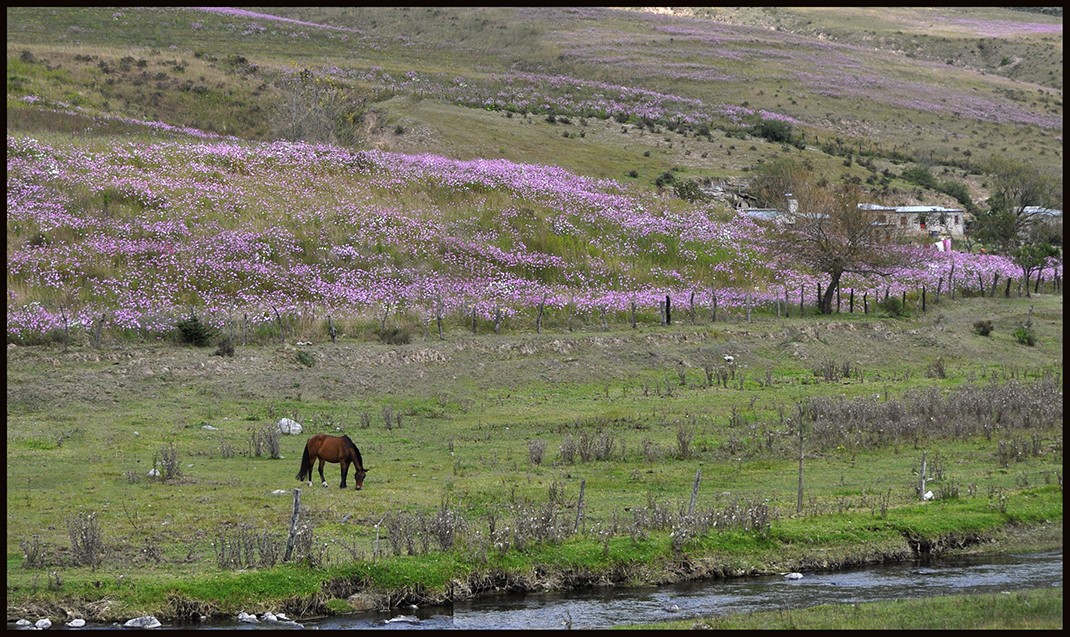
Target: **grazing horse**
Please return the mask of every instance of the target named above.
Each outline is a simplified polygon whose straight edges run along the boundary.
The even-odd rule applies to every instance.
[[[322,434],[315,434],[307,441],[303,455],[299,472],[296,477],[299,481],[307,479],[312,487],[313,465],[318,459],[319,463],[318,469],[323,487],[328,487],[323,471],[325,462],[341,463],[341,479],[340,488],[346,488],[346,481],[350,463],[354,468],[354,489],[361,490],[368,469],[364,467],[359,449],[347,435],[337,436]]]

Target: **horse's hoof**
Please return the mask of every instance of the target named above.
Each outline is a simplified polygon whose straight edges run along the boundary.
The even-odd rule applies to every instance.
[[[321,484],[323,488],[327,488],[330,486],[325,482]]]

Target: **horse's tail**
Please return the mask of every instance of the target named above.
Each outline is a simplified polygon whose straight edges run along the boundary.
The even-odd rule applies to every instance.
[[[307,443],[303,453],[300,470],[296,477],[297,480],[304,480],[306,476],[311,480],[312,472],[312,465],[308,448]]]

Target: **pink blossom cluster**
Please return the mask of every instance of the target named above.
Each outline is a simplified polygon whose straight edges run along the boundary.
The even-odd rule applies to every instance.
[[[777,261],[765,252],[761,227],[742,216],[726,220],[708,205],[672,207],[652,193],[631,190],[613,180],[584,178],[557,167],[488,160],[459,161],[431,155],[409,155],[298,143],[246,144],[223,141],[128,143],[103,151],[51,146],[27,137],[9,135],[7,164],[8,246],[8,335],[16,336],[89,326],[102,315],[124,329],[150,334],[168,330],[193,307],[213,325],[244,314],[254,321],[272,321],[276,312],[310,317],[377,316],[388,310],[425,316],[442,311],[492,317],[530,311],[538,305],[592,314],[656,309],[668,294],[676,307],[732,307],[804,297],[808,305],[822,278]],[[1018,276],[1013,264],[1001,257],[925,250],[916,253],[912,266],[880,278],[851,278],[842,283],[857,293],[931,289],[953,276],[959,289],[991,284],[993,275]]]

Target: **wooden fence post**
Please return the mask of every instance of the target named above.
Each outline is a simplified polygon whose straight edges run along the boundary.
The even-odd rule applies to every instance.
[[[924,500],[926,491],[926,471],[927,469],[926,454],[923,450],[919,475],[919,499]]]
[[[696,473],[688,509],[688,515],[692,515],[694,511],[701,478],[701,468]]]
[[[798,471],[797,506],[797,513],[801,513],[803,504],[804,478],[804,469],[803,424],[801,415],[798,423],[799,431]]]
[[[300,507],[300,489],[294,489],[293,509],[288,539],[283,561],[288,562],[291,558],[295,546]]]
[[[579,530],[581,520],[584,506],[585,479],[581,479],[580,491],[577,503],[576,517],[574,531],[578,532]]]
[[[281,343],[285,343],[285,334],[283,324],[280,313],[278,312],[277,308],[271,308],[274,310],[279,328],[280,338]]]

